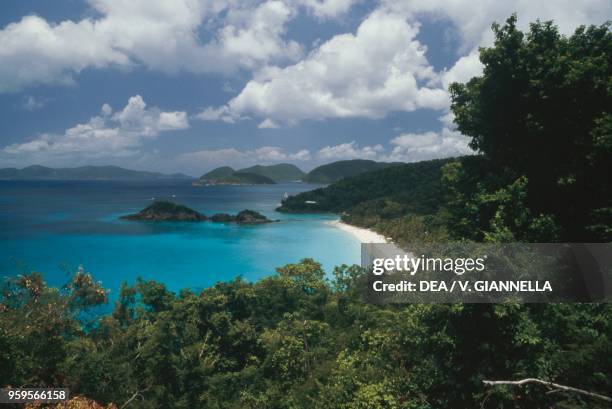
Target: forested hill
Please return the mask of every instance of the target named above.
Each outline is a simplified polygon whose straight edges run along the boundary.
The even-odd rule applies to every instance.
[[[275,181],[265,176],[253,173],[241,172],[234,172],[231,168],[218,168],[202,176],[193,183],[195,186],[216,185],[246,185],[269,184],[275,184]],[[227,169],[233,172],[226,175]]]
[[[345,178],[326,187],[306,192],[287,198],[277,210],[290,213],[313,212],[349,212],[353,207],[367,202],[388,200],[400,203],[404,211],[428,213],[436,210],[440,204],[442,195],[441,186],[441,167],[452,159],[440,159],[400,165],[363,173],[353,177]]]
[[[270,165],[257,165],[238,170],[239,173],[248,173],[260,175],[271,179],[277,182],[299,181],[304,177],[305,173],[293,164],[281,163],[282,164]]]
[[[349,177],[355,176],[362,173],[374,170],[386,168],[392,166],[398,165],[401,163],[394,163],[376,162],[371,160],[356,159],[350,160],[339,161],[320,166],[309,172],[303,179],[305,182],[312,183],[330,183]]]
[[[200,177],[200,179],[212,180],[216,180],[225,178],[229,177],[236,172],[235,171],[234,169],[228,166],[222,166],[224,167],[219,167],[212,170],[212,171],[208,172]]]

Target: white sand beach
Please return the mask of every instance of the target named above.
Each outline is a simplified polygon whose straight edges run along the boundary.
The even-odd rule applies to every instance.
[[[388,243],[389,241],[383,236],[371,230],[350,225],[338,220],[326,222],[330,225],[352,234],[355,237],[362,243]]]

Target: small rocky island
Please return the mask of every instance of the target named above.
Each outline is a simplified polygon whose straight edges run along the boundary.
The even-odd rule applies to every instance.
[[[230,223],[234,222],[240,224],[257,224],[273,222],[263,215],[255,211],[249,210],[243,210],[236,215],[232,215],[224,213],[214,214],[210,219],[211,221],[216,222],[221,222]]]
[[[122,216],[121,219],[133,221],[205,221],[209,219],[206,216],[186,206],[163,200],[157,200],[136,214]]]
[[[253,210],[243,210],[236,215],[232,215],[224,213],[216,214],[209,218],[203,214],[186,206],[169,201],[163,200],[157,200],[139,212],[134,214],[121,216],[120,219],[132,221],[163,221],[196,222],[207,221],[228,223],[247,224],[260,224],[273,222],[274,221]]]

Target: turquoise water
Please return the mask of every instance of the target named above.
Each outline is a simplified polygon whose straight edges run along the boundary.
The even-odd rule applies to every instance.
[[[168,181],[151,182],[83,181],[32,181],[24,182],[0,181],[0,276],[10,276],[29,271],[40,271],[51,285],[65,284],[68,275],[81,265],[115,294],[122,281],[133,283],[137,277],[164,282],[172,291],[187,288],[198,289],[241,276],[248,280],[254,280],[274,273],[276,267],[311,257],[322,263],[328,273],[335,265],[359,263],[359,242],[352,236],[325,223],[336,218],[329,215],[286,215],[274,211],[285,191],[291,194],[316,188],[312,185],[295,183],[264,186],[226,186],[194,187],[187,181]],[[235,213],[246,208],[256,210],[280,222],[257,226],[245,226],[211,223],[169,223],[133,222],[117,220],[120,215],[136,212],[151,203],[154,198],[169,198],[209,215],[219,212]]]

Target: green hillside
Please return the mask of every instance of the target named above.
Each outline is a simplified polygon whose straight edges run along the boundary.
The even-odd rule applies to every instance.
[[[235,171],[230,167],[219,167],[205,174],[195,181],[194,185],[198,186],[209,185],[243,185],[266,184],[274,184],[275,181],[265,176],[253,173],[240,171]]]
[[[353,160],[349,160],[339,161],[317,167],[308,173],[303,179],[305,182],[312,183],[330,183],[366,172],[386,168],[392,166],[398,165],[401,163],[390,163],[376,162],[372,160],[355,159]]]
[[[399,241],[413,232],[409,229],[396,231],[395,225],[392,230],[390,224],[408,215],[428,215],[434,225],[440,222],[433,215],[437,215],[446,197],[442,180],[444,166],[454,161],[467,162],[479,162],[479,157],[464,157],[457,159],[440,159],[400,165],[363,173],[356,176],[343,179],[328,186],[287,198],[277,210],[290,213],[327,212],[342,214],[342,219],[352,224],[375,229],[388,236],[392,236]]]
[[[12,168],[8,168],[0,169],[0,179],[23,180],[87,180],[138,179],[190,178],[188,176],[181,174],[166,175],[156,172],[130,170],[115,166],[86,166],[71,168],[54,168],[37,165],[32,165],[22,169]]]
[[[200,179],[213,180],[219,179],[223,179],[229,177],[236,172],[235,171],[234,169],[228,166],[223,166],[225,167],[220,167],[216,168],[209,172],[201,176]]]
[[[233,175],[226,179],[226,180],[230,182],[234,182],[240,184],[275,184],[275,181],[265,176],[260,175],[252,173],[244,172],[235,172]]]
[[[250,173],[264,176],[273,180],[276,182],[286,182],[300,180],[304,177],[305,173],[296,166],[292,164],[283,163],[279,164],[266,166],[262,165],[258,165],[238,170],[241,173]]]

